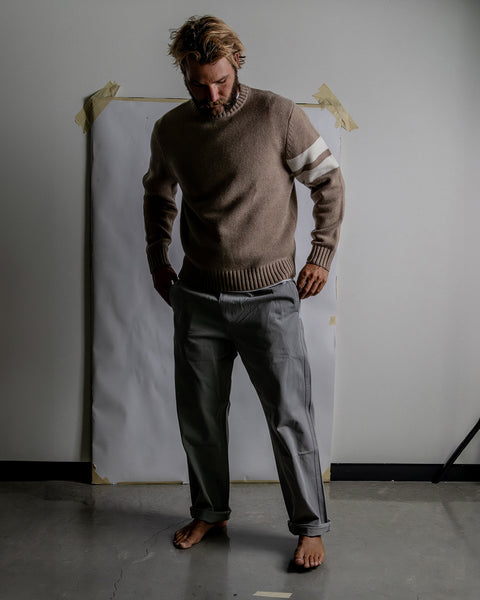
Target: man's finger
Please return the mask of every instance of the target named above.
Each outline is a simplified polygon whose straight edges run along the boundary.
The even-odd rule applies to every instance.
[[[309,278],[305,278],[304,283],[300,288],[299,296],[302,299],[308,298],[311,294],[311,291],[313,283]]]
[[[303,299],[319,294],[322,290],[326,282],[324,279],[314,278],[316,279],[307,278],[303,287],[300,287],[300,298]]]

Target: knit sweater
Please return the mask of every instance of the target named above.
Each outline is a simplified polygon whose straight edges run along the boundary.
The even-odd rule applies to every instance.
[[[297,217],[297,202],[294,182],[295,178],[310,188],[313,205],[312,249],[306,261],[329,269],[337,245],[344,204],[344,186],[338,163],[303,111],[293,102],[273,93],[241,85],[235,105],[214,117],[203,116],[191,101],[179,105],[156,122],[152,135],[150,167],[144,178],[144,212],[148,259],[151,272],[168,263],[168,251],[173,223],[177,213],[175,198],[178,184],[182,192],[180,235],[185,256],[179,277],[188,286],[205,291],[245,291],[265,287],[295,276],[295,232]]]

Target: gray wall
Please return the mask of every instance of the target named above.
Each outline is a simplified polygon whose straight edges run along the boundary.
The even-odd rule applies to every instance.
[[[272,89],[299,102],[312,102],[312,94],[326,81],[361,128],[343,136],[343,164],[348,187],[348,206],[339,256],[336,398],[333,452],[334,462],[442,462],[478,418],[480,379],[478,356],[480,288],[478,277],[477,224],[480,220],[478,155],[479,123],[480,4],[475,0],[298,0],[244,0],[240,3],[142,0],[2,0],[0,27],[2,146],[0,260],[1,380],[0,460],[34,460],[73,461],[89,459],[90,432],[84,379],[86,337],[85,250],[87,167],[86,138],[73,120],[86,97],[112,79],[121,84],[120,96],[184,97],[182,78],[172,69],[166,53],[169,28],[180,25],[191,14],[215,13],[234,26],[247,47],[247,62],[240,79],[253,86]],[[475,440],[460,461],[480,463],[480,440]]]

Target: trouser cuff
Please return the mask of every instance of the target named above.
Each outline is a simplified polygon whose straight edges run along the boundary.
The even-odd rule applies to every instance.
[[[293,523],[289,520],[288,527],[290,532],[295,535],[304,535],[310,537],[320,536],[330,531],[331,523],[332,522],[328,521],[319,525],[297,524]]]
[[[206,509],[197,509],[193,506],[190,510],[191,518],[198,519],[204,521],[208,523],[214,523],[223,521],[229,519],[231,512],[230,510],[226,511],[214,511]]]

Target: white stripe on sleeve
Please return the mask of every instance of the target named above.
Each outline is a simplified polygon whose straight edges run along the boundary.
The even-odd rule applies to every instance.
[[[329,149],[322,137],[318,137],[316,141],[306,150],[297,156],[291,159],[287,160],[287,163],[292,172],[293,173],[303,168],[307,165],[312,163],[324,152]]]
[[[335,158],[331,154],[317,166],[313,169],[302,172],[296,179],[305,185],[312,184],[315,180],[329,172],[339,167],[339,165]]]

